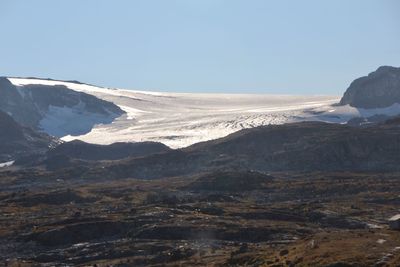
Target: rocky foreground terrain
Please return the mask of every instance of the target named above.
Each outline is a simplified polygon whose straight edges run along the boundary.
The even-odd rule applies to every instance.
[[[355,127],[322,123],[299,123],[244,130],[221,139],[199,144],[180,150],[171,150],[160,144],[150,143],[101,146],[77,142],[61,144],[38,157],[31,165],[19,164],[3,169],[0,174],[0,262],[5,266],[278,266],[397,266],[400,262],[400,232],[388,228],[388,219],[399,212],[400,196],[399,173],[399,119],[395,118],[366,127]]]
[[[47,151],[20,158],[14,165],[0,169],[0,264],[8,266],[277,266],[397,266],[400,262],[400,231],[388,229],[388,218],[399,213],[400,195],[399,175],[400,129],[399,117],[365,127],[309,122],[261,127],[241,131],[221,139],[198,144],[179,150],[172,150],[158,143],[117,144],[105,146],[76,142],[59,144],[52,148],[46,143]],[[22,129],[5,114],[3,121],[15,126],[15,134],[8,135],[8,140]]]
[[[400,101],[396,98],[399,91],[397,80],[398,68],[381,67],[374,73],[355,81],[346,92],[341,102],[345,106],[333,105],[331,110],[307,110],[314,118],[333,118],[351,106],[363,115],[338,117],[337,122],[347,117],[347,123],[326,123],[319,120],[254,127],[238,131],[222,138],[198,143],[179,149],[172,149],[159,142],[122,142],[104,145],[86,143],[82,141],[62,142],[58,138],[39,131],[49,123],[62,120],[67,126],[81,116],[90,118],[88,127],[105,119],[112,121],[125,111],[112,103],[83,92],[70,90],[63,84],[38,85],[26,84],[13,85],[6,79],[0,78],[0,93],[7,97],[0,98],[0,201],[0,266],[22,267],[29,266],[266,266],[328,266],[333,267],[362,266],[400,266],[400,231],[389,226],[388,219],[400,212],[400,117],[396,111]],[[74,82],[67,82],[85,91],[114,97],[128,103],[149,103],[117,91],[96,88]],[[124,106],[128,111],[124,122],[133,120],[135,115],[143,112]],[[374,98],[379,109],[367,110]],[[152,101],[157,98],[170,99],[166,95],[152,95]],[[58,124],[47,129],[64,129]],[[107,133],[108,138],[120,130]]]
[[[186,176],[150,181],[126,179],[116,181],[72,180],[53,179],[45,172],[2,172],[0,179],[1,186],[0,199],[0,263],[4,266],[397,266],[400,261],[400,232],[388,229],[387,219],[398,211],[400,200],[399,173],[309,172],[273,172],[269,173],[221,171],[193,176]]]

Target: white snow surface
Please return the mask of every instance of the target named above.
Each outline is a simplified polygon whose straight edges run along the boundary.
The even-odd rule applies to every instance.
[[[173,148],[185,147],[198,142],[219,138],[239,130],[264,125],[311,120],[344,123],[353,117],[363,116],[367,117],[377,114],[393,115],[400,114],[400,105],[396,104],[388,108],[382,109],[359,109],[348,106],[336,106],[331,104],[339,103],[340,97],[319,95],[313,96],[304,96],[257,94],[216,94],[194,93],[169,93],[105,88],[84,84],[50,80],[14,78],[8,78],[15,85],[39,84],[50,85],[64,85],[72,90],[84,92],[114,103],[128,114],[123,115],[110,124],[96,125],[89,133],[78,136],[65,136],[61,139],[68,141],[77,139],[92,143],[103,144],[108,144],[116,142],[130,142],[153,141],[161,142]],[[77,127],[71,120],[66,127]],[[46,123],[57,123],[49,119]]]
[[[49,106],[48,111],[40,122],[40,128],[47,133],[56,136],[64,136],[69,133],[74,133],[74,136],[78,136],[91,131],[93,125],[101,125],[100,122],[110,122],[114,121],[111,113],[107,118],[103,115],[87,111],[84,103],[82,102],[72,108],[66,107]]]
[[[6,162],[0,163],[0,168],[3,168],[11,166],[14,164],[14,161],[10,161]]]

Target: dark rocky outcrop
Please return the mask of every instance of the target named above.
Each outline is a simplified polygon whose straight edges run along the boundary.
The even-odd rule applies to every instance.
[[[5,112],[12,116],[15,121],[22,125],[34,127],[38,126],[38,122],[39,122],[42,116],[37,110],[33,103],[29,103],[29,101],[25,100],[15,86],[5,77],[0,77],[0,110]]]
[[[79,166],[82,167],[98,166],[101,161],[114,161],[128,158],[143,157],[164,152],[171,151],[171,149],[162,143],[152,142],[124,143],[115,143],[108,145],[91,144],[78,140],[62,143],[53,149],[49,150],[44,157],[35,159],[27,159],[22,162],[17,162],[23,165],[28,165],[32,166],[37,165],[45,165],[48,170],[56,170]]]
[[[348,104],[354,107],[361,108],[381,108],[388,107],[396,103],[400,103],[400,68],[398,68],[387,66],[381,66],[376,71],[371,73],[367,76],[359,78],[352,82],[350,86],[344,94],[340,102],[340,105],[346,105]]]
[[[0,77],[0,110],[8,113],[17,122],[22,125],[31,127],[37,130],[45,130],[48,134],[60,137],[67,135],[79,135],[89,132],[95,124],[102,123],[110,123],[116,118],[125,113],[119,107],[110,102],[99,99],[91,95],[69,89],[62,85],[49,86],[47,85],[36,85],[14,86],[6,77]],[[74,123],[62,122],[64,120],[75,117],[79,117],[79,124],[75,121]],[[50,125],[54,121],[61,125]]]
[[[11,116],[1,111],[0,112],[0,122],[1,126],[0,137],[0,141],[3,143],[8,142],[14,140],[20,140],[24,138],[24,135],[23,128],[14,121]]]
[[[39,133],[35,131],[28,127],[24,127],[20,125],[16,122],[7,114],[1,111],[0,112],[0,162],[4,162],[35,154],[43,154],[50,148],[58,144],[58,140],[45,134]]]
[[[141,157],[171,150],[171,149],[162,143],[152,142],[124,143],[115,143],[108,145],[104,145],[92,144],[77,140],[69,142],[63,143],[48,152],[46,157],[51,158],[59,156],[64,156],[75,159],[86,160],[116,160],[131,157]]]

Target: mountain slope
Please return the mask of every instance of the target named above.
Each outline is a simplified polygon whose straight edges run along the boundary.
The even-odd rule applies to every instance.
[[[9,115],[5,113],[0,111],[0,130],[1,128],[0,135],[0,142],[4,143],[15,140],[20,140],[24,138],[24,135],[23,128],[14,121]]]
[[[121,159],[129,157],[139,157],[146,156],[152,154],[171,150],[166,146],[160,143],[151,142],[133,143],[116,143],[109,145],[103,145],[91,144],[76,140],[74,141],[63,143],[51,150],[47,153],[47,157],[50,158],[60,156],[65,156],[76,159],[85,160],[114,160]]]
[[[7,114],[1,111],[0,112],[0,163],[8,161],[13,160],[35,154],[43,154],[49,149],[57,144],[58,144],[58,140],[49,136],[45,134],[35,132],[35,131],[30,128],[21,126],[17,123]]]
[[[246,170],[252,170],[264,172],[273,171],[313,171],[318,170],[323,171],[350,170],[355,171],[400,170],[400,129],[397,124],[386,124],[363,128],[358,128],[342,125],[317,122],[303,122],[290,124],[260,127],[243,130],[220,139],[197,144],[184,149],[159,154],[137,159],[127,160],[100,170],[90,170],[85,176],[95,177],[100,175],[104,177],[115,178],[124,178],[128,177],[148,179],[185,175],[189,175],[223,169],[239,171]]]
[[[114,104],[85,93],[73,91],[62,85],[53,86],[41,85],[33,85],[15,86],[6,77],[0,77],[0,109],[12,116],[19,124],[42,130],[51,135],[61,137],[67,135],[78,135],[86,133],[92,129],[94,125],[101,123],[110,123],[116,118],[124,113],[119,107]]]

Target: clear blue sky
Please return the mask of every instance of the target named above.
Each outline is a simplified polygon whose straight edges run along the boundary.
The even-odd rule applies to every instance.
[[[309,94],[341,94],[355,77],[369,73],[381,65],[400,66],[400,0],[311,0],[293,1],[277,0],[116,0],[0,0],[0,75],[49,77],[59,79],[73,79],[106,86],[153,90],[189,92],[251,92]]]

